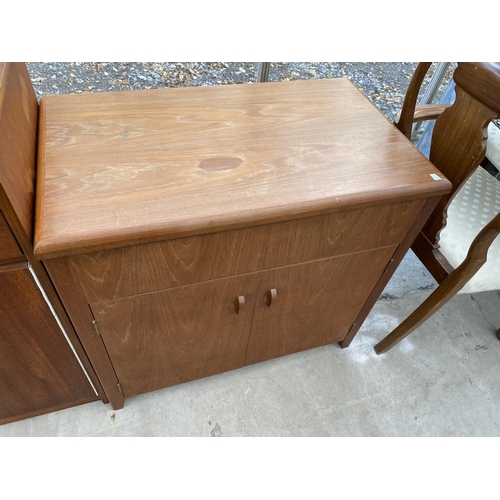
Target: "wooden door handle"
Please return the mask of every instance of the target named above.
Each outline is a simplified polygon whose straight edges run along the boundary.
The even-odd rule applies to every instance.
[[[278,294],[277,295],[277,290],[273,288],[274,289],[270,289],[267,296],[267,306],[270,307],[276,299]]]
[[[244,296],[239,296],[237,300],[236,299],[236,304],[235,309],[237,314],[239,314],[244,308],[245,304],[245,300]]]

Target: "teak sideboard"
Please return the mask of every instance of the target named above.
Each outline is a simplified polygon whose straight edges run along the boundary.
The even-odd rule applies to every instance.
[[[42,97],[40,108],[34,254],[45,266],[104,392],[115,409],[122,408],[125,398],[333,342],[348,346],[440,197],[449,191],[451,185],[377,109],[346,79],[323,80]]]

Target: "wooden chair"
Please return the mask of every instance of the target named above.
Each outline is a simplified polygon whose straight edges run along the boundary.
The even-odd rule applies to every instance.
[[[500,117],[500,65],[496,63],[459,63],[454,75],[456,98],[452,105],[433,105],[415,106],[421,84],[431,63],[419,63],[410,84],[399,119],[395,126],[410,139],[412,124],[417,121],[436,119],[430,151],[430,161],[452,182],[453,188],[450,194],[442,198],[413,244],[412,249],[440,285],[406,320],[374,347],[378,354],[384,353],[412,332],[458,293],[471,293],[500,289],[500,238],[496,238],[500,231],[500,182],[479,166],[484,157],[487,145],[488,127],[491,121]],[[500,328],[497,333],[500,340]]]

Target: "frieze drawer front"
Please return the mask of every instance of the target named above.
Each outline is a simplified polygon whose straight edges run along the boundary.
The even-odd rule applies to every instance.
[[[342,340],[364,304],[365,299],[395,251],[395,247],[381,249],[233,277],[221,279],[93,304],[91,308],[103,341],[126,397],[193,380],[269,359]]]
[[[83,287],[89,302],[97,302],[235,275],[361,251],[399,244],[423,206],[424,200],[399,203],[342,212],[253,227],[146,244],[130,246],[57,259],[64,266],[66,275]]]

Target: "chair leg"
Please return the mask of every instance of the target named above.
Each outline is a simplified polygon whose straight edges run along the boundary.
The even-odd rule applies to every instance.
[[[500,231],[500,217],[497,216],[485,226],[477,236],[470,248],[466,258],[452,273],[447,276],[433,293],[398,327],[375,346],[375,352],[378,354],[384,353],[412,332],[450,300],[476,273],[486,262],[488,249],[491,244],[498,235]]]
[[[435,292],[428,297],[420,306],[397,327],[374,347],[375,353],[380,354],[385,353],[395,345],[405,338],[435,313],[444,303],[440,298],[436,296],[436,292],[439,291],[439,286]],[[456,294],[452,293],[446,302]]]

